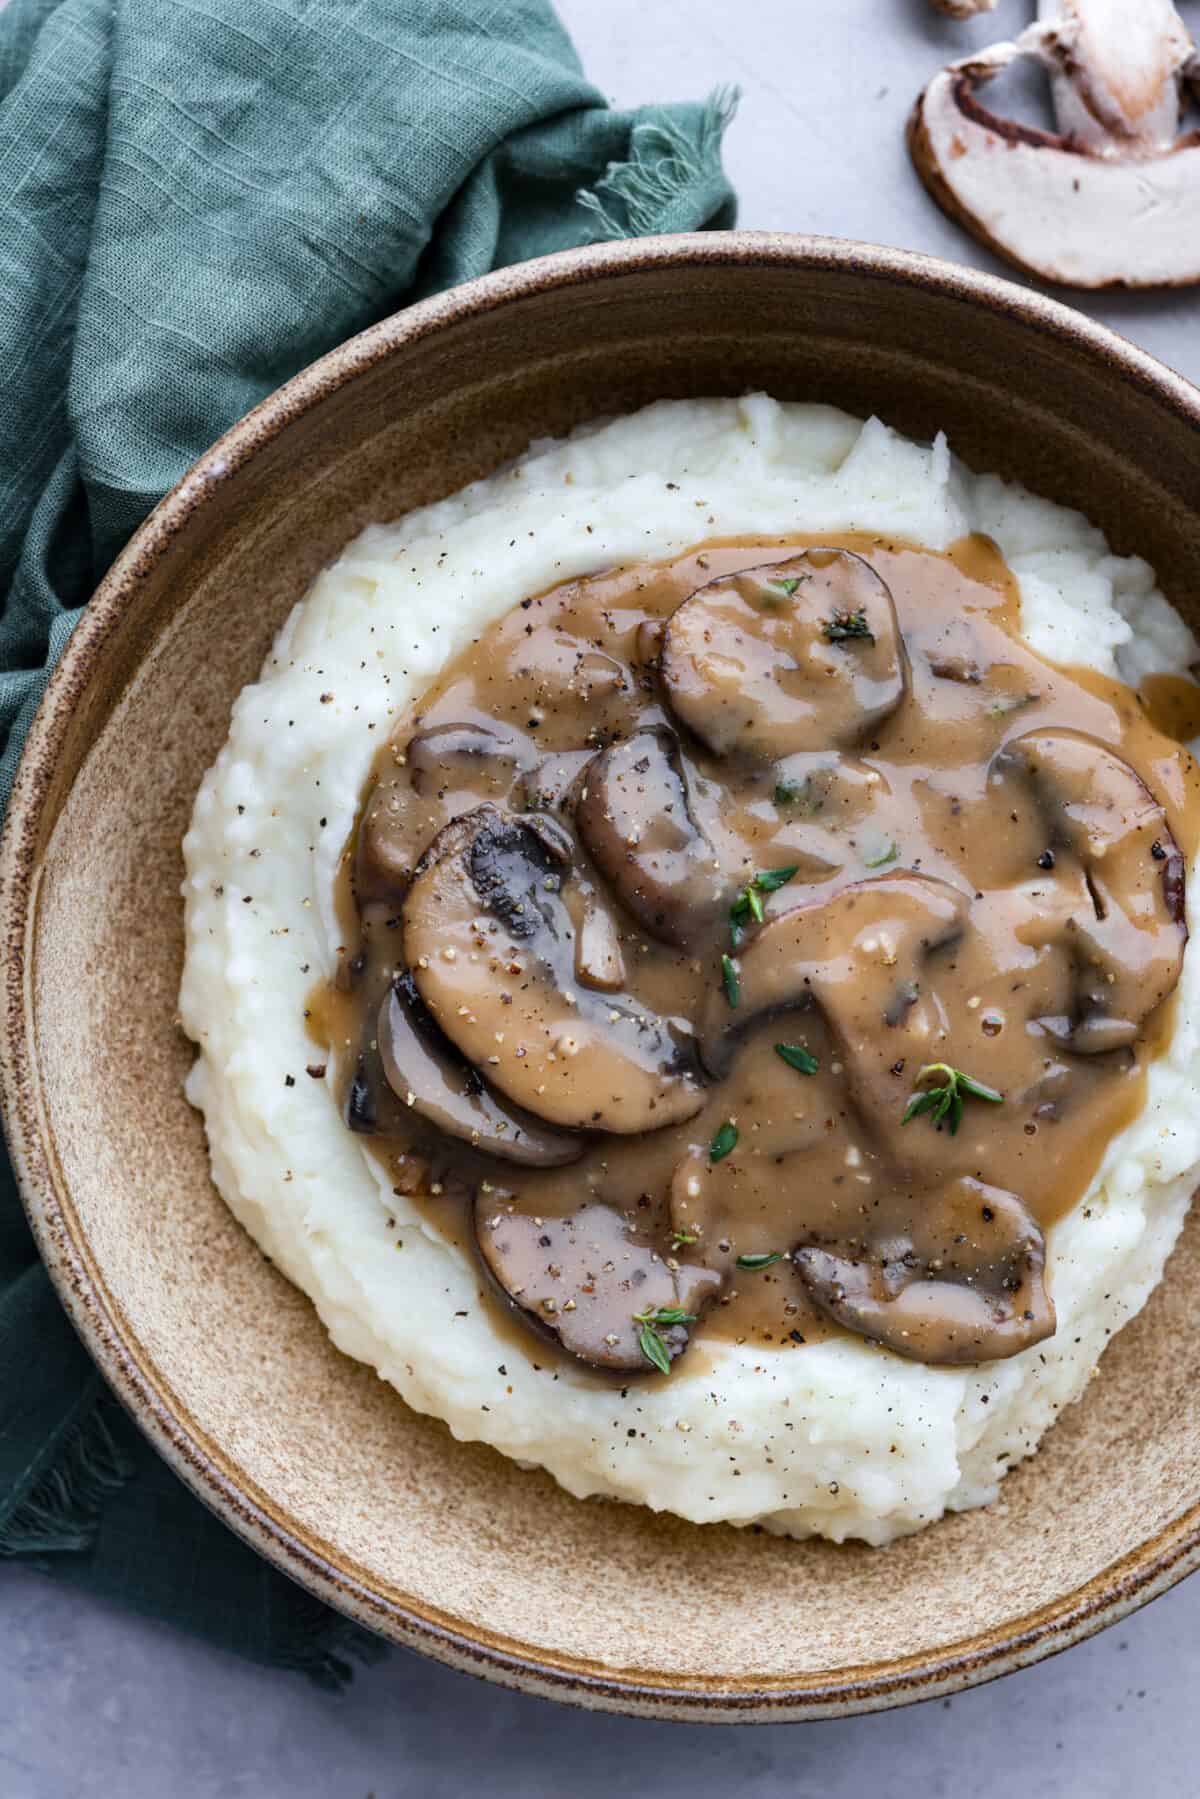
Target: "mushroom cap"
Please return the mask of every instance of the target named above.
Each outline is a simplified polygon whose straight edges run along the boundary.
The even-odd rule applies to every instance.
[[[652,937],[683,947],[708,936],[723,906],[726,888],[713,849],[695,819],[677,738],[665,728],[641,732],[600,752],[588,766],[575,809],[576,828],[595,865],[621,904]]]
[[[444,827],[420,860],[402,910],[404,950],[419,993],[442,1030],[493,1086],[528,1111],[562,1128],[628,1134],[661,1128],[693,1116],[703,1103],[689,1031],[678,1022],[665,1020],[629,996],[601,994],[575,985],[575,935],[563,890],[573,877],[563,850],[548,833],[553,821],[536,817],[516,819],[486,805]]]
[[[539,1167],[563,1166],[581,1158],[587,1144],[581,1136],[554,1131],[494,1092],[438,1028],[419,995],[407,969],[391,985],[380,1006],[376,1030],[380,1058],[390,1088],[402,1102],[445,1133],[482,1151],[521,1165]]]
[[[1165,99],[1155,105],[1145,96],[1153,65],[1143,57],[1128,80],[1113,84],[1111,60],[1089,66],[1072,34],[1061,46],[1054,38],[1002,45],[939,72],[918,98],[907,129],[910,154],[922,181],[941,208],[996,253],[1042,279],[1086,289],[1193,284],[1200,280],[1200,134],[1192,132],[1156,150],[1153,136],[1162,130],[1163,105],[1179,120],[1179,83],[1175,68],[1159,67]],[[1050,133],[995,114],[979,98],[980,86],[1026,53],[1050,64],[1062,133]],[[1120,136],[1113,136],[1122,105],[1129,106],[1143,136],[1132,137],[1128,118]],[[1115,60],[1125,57],[1126,31],[1122,31]],[[1120,6],[1125,24],[1140,9]]]
[[[921,1194],[911,1235],[850,1254],[809,1243],[798,1246],[791,1257],[813,1303],[841,1326],[909,1358],[935,1364],[972,1364],[1010,1357],[1054,1334],[1055,1312],[1044,1283],[1045,1243],[1040,1227],[1016,1196],[969,1177],[956,1180],[935,1195]]]
[[[613,1373],[650,1373],[652,1367],[642,1351],[637,1316],[664,1308],[697,1318],[721,1291],[722,1275],[708,1268],[684,1263],[672,1268],[613,1208],[597,1203],[562,1217],[537,1217],[515,1210],[487,1208],[475,1201],[475,1235],[482,1265],[501,1294],[534,1327],[590,1366]],[[658,1330],[669,1358],[674,1361],[687,1347],[690,1332],[685,1324],[671,1324]]]
[[[759,760],[776,761],[798,752],[850,747],[864,740],[902,702],[908,686],[908,663],[891,594],[882,579],[864,559],[844,549],[814,548],[784,561],[759,566],[713,581],[695,591],[674,611],[665,628],[659,669],[673,715],[717,755],[740,753]]]

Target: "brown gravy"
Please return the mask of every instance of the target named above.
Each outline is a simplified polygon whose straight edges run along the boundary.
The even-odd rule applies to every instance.
[[[1093,673],[1055,668],[1019,641],[1016,585],[991,541],[969,538],[944,554],[851,533],[835,543],[866,563],[792,560],[826,538],[710,542],[668,564],[619,567],[533,596],[490,625],[404,713],[377,759],[338,892],[345,956],[335,983],[311,996],[309,1031],[333,1059],[351,1120],[402,1191],[457,1242],[480,1241],[481,1265],[529,1323],[595,1365],[645,1374],[688,1342],[672,1312],[700,1318],[691,1335],[788,1348],[845,1327],[923,1360],[973,1360],[1009,1354],[1053,1330],[1052,1299],[1040,1287],[1044,1232],[1087,1188],[1108,1142],[1141,1106],[1147,1064],[1166,1034],[1182,942],[1182,862],[1196,851],[1200,771],[1175,739],[1200,724],[1200,689],[1173,677],[1153,677],[1140,695]],[[380,1018],[408,957],[410,1003],[454,1038],[481,1075],[460,1078],[481,1130],[456,1136],[381,1067]],[[745,617],[824,604],[808,653],[828,679],[812,710],[769,644],[744,644],[731,682],[711,660]],[[528,852],[552,915],[534,940],[522,907],[484,906],[495,871]],[[698,588],[769,561],[798,571],[780,582],[756,575],[673,617]],[[487,807],[486,880],[459,899]],[[486,1153],[495,1130],[529,1160]]]

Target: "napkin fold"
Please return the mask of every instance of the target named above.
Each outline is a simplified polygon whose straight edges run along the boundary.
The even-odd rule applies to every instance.
[[[215,437],[305,363],[409,301],[513,261],[607,237],[731,225],[736,205],[719,156],[733,98],[616,113],[584,78],[571,43],[546,0],[131,0],[10,0],[0,15],[0,808],[7,802],[23,738],[48,676],[91,590],[133,530]],[[6,1158],[0,1158],[0,1556],[34,1561],[48,1573],[272,1665],[297,1668],[334,1687],[381,1646],[270,1567],[194,1500],[115,1403],[70,1327],[37,1257]]]

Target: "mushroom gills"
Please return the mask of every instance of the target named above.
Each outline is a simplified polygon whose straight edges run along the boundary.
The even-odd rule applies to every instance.
[[[535,1167],[563,1166],[580,1159],[587,1145],[584,1137],[554,1131],[492,1091],[484,1079],[444,1036],[421,999],[409,970],[404,970],[393,982],[379,1008],[376,1036],[384,1073],[391,1090],[401,1102],[444,1133],[509,1162]]]
[[[710,934],[728,899],[712,846],[696,820],[678,739],[664,728],[642,732],[610,747],[594,757],[581,780],[575,811],[576,828],[596,867],[622,906],[650,936],[676,946],[693,945]]]
[[[1017,1196],[973,1178],[959,1178],[935,1195],[922,1194],[915,1204],[912,1229],[887,1241],[833,1248],[801,1242],[791,1259],[813,1304],[838,1324],[905,1357],[933,1364],[974,1364],[1010,1357],[1052,1336],[1056,1327],[1055,1310],[1045,1285],[1045,1241],[1039,1226]]]
[[[672,1269],[648,1241],[640,1237],[622,1213],[599,1202],[562,1217],[537,1216],[514,1210],[486,1208],[479,1198],[475,1204],[475,1234],[482,1265],[501,1294],[531,1326],[595,1369],[622,1374],[652,1373],[654,1366],[642,1349],[642,1320],[664,1311],[697,1320],[721,1291],[722,1276],[709,1268],[684,1263]],[[689,1342],[690,1324],[664,1322],[654,1327],[671,1362],[683,1353]]]
[[[703,1101],[691,1034],[682,1022],[665,1019],[626,995],[597,993],[575,983],[576,936],[563,890],[575,879],[572,865],[547,847],[544,819],[517,819],[484,806],[445,827],[422,857],[403,905],[404,952],[418,990],[440,1027],[494,1087],[523,1108],[561,1128],[632,1134],[680,1122],[698,1112]]]
[[[865,559],[845,549],[812,548],[794,557],[720,578],[695,591],[672,614],[665,628],[660,664],[663,687],[674,717],[719,757],[736,753],[761,761],[777,761],[798,752],[854,747],[870,736],[901,704],[909,685],[908,662],[891,592]]]

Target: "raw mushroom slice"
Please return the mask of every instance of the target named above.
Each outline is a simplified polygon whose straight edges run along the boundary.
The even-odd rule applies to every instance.
[[[1185,862],[1161,806],[1134,769],[1099,741],[1069,730],[1045,730],[1013,739],[994,757],[989,773],[989,793],[1004,811],[1015,814],[1032,800],[1042,817],[1055,883],[1069,883],[1082,872],[1085,903],[1068,910],[1045,903],[1043,935],[1067,949],[1075,975],[1070,1017],[1043,1017],[1039,1022],[1067,1048],[1079,1054],[1096,1054],[1131,1045],[1152,1013],[1178,984],[1187,937],[1184,910]]]
[[[621,1212],[597,1203],[563,1217],[537,1217],[511,1209],[488,1207],[478,1198],[475,1209],[476,1240],[483,1266],[499,1290],[526,1323],[596,1369],[622,1374],[651,1373],[653,1366],[643,1351],[638,1317],[666,1309],[697,1319],[720,1292],[723,1277],[708,1268],[682,1263],[672,1270],[647,1241],[637,1236]],[[655,1328],[669,1359],[673,1362],[688,1346],[690,1325],[663,1323]]]
[[[898,1085],[893,1066],[899,1061],[913,1072],[921,1063],[936,1060],[944,1018],[936,993],[929,991],[925,972],[930,958],[958,943],[968,926],[968,901],[957,889],[935,878],[899,872],[848,885],[830,898],[793,909],[768,922],[737,959],[738,1005],[732,1010],[723,991],[713,991],[701,1023],[701,1057],[712,1078],[723,1078],[743,1037],[772,1016],[811,1005],[822,1012],[845,1072],[851,1097],[866,1126],[907,1179],[943,1179],[950,1150],[944,1135],[902,1130],[900,1122],[908,1089]]]
[[[814,1305],[846,1329],[878,1342],[902,1356],[933,1364],[973,1364],[1010,1357],[1052,1336],[1056,1327],[1055,1310],[1045,1285],[1045,1242],[1040,1228],[1017,1196],[972,1178],[961,1178],[934,1195],[920,1195],[911,1232],[881,1243],[854,1246],[853,1254],[803,1242],[793,1252],[792,1261]]]
[[[415,818],[432,819],[434,830],[455,811],[469,810],[486,800],[504,803],[518,775],[528,776],[539,760],[536,748],[519,733],[497,724],[462,721],[432,726],[411,736],[400,756],[409,778],[399,781],[385,765],[367,798],[357,836],[355,871],[357,894],[361,905],[375,899],[394,899],[414,872],[407,845],[428,836],[430,827],[413,829]]]
[[[854,747],[864,741],[901,704],[908,687],[908,662],[891,595],[881,578],[862,557],[838,548],[815,548],[782,562],[763,565],[713,581],[690,595],[671,616],[665,629],[660,668],[667,699],[676,718],[717,755],[737,754],[774,762],[798,752]]]
[[[648,934],[671,945],[686,946],[703,940],[729,902],[712,846],[696,821],[677,739],[667,730],[644,731],[597,754],[582,779],[574,816],[579,836],[614,895]]]
[[[397,977],[379,1007],[376,1036],[383,1069],[392,1091],[401,1102],[447,1134],[504,1160],[532,1167],[560,1167],[580,1159],[587,1145],[582,1137],[554,1131],[496,1094],[442,1033],[419,996],[409,970]]]
[[[1196,83],[1200,69],[1190,35],[1170,0],[1041,0],[1038,22],[1018,38],[962,59],[935,76],[917,101],[909,126],[909,148],[918,173],[941,208],[994,250],[1034,275],[1083,288],[1183,285],[1200,281],[1200,132],[1179,135],[1186,82]],[[1032,59],[1049,71],[1058,130],[1050,133],[988,110],[978,91],[1020,59]]]
[[[403,904],[403,948],[419,992],[443,1031],[494,1087],[537,1116],[559,1127],[628,1134],[661,1128],[693,1116],[704,1103],[687,1030],[623,995],[603,995],[575,986],[575,936],[563,890],[573,876],[559,849],[548,847],[547,818],[517,819],[485,806],[445,827],[423,855]]]

